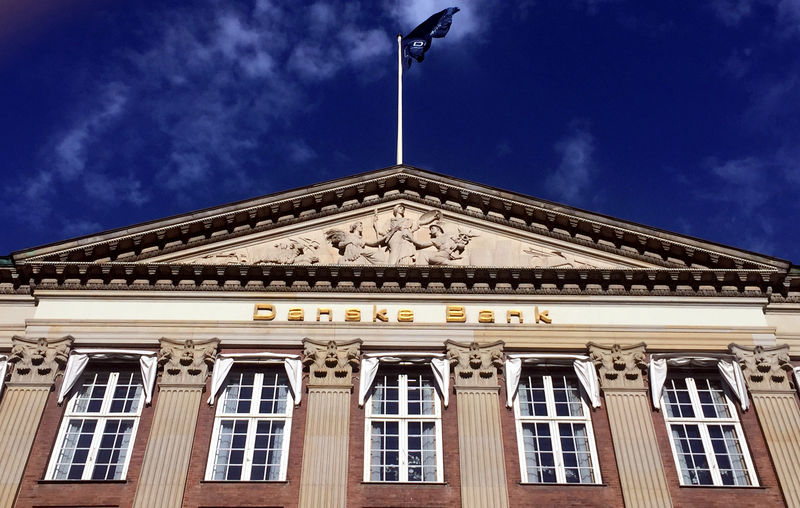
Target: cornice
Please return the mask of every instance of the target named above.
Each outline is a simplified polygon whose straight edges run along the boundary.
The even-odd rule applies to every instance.
[[[25,285],[32,291],[39,289],[200,291],[243,291],[375,293],[530,294],[554,295],[558,294],[617,295],[773,297],[793,298],[800,290],[800,279],[772,270],[708,270],[684,268],[568,269],[518,267],[427,266],[279,265],[196,265],[171,263],[119,263],[35,262],[19,266],[16,290]]]
[[[788,262],[694,239],[620,220],[405,166],[397,166],[386,169],[207,210],[17,253],[13,256],[17,264],[44,261],[143,261],[154,256],[289,225],[309,219],[319,218],[399,199],[405,199],[516,228],[665,266],[707,267],[713,269],[747,269],[785,271],[791,266]]]

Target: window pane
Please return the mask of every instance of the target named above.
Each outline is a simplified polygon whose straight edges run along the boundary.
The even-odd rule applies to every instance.
[[[377,375],[374,386],[375,386],[372,397],[372,414],[377,415],[399,415],[399,375]]]
[[[103,400],[109,382],[110,372],[96,372],[88,371],[81,376],[80,385],[74,397],[75,401],[72,411],[76,413],[96,413],[101,411]]]
[[[671,429],[672,435],[678,455],[682,478],[684,484],[693,485],[712,485],[713,481],[700,434],[698,425],[692,425],[672,424]]]
[[[518,397],[522,416],[547,416],[547,411],[544,382],[543,376],[522,376],[518,392]]]
[[[687,418],[694,417],[694,411],[691,404],[691,400],[685,378],[671,378],[666,381],[664,389],[665,404],[668,416],[673,417],[683,417]]]
[[[223,413],[228,414],[249,414],[253,395],[255,373],[250,371],[245,371],[229,374],[224,396]]]
[[[709,425],[708,427],[714,453],[721,476],[723,485],[750,485],[751,483],[746,468],[743,454],[734,425]]]
[[[109,411],[112,413],[138,413],[143,386],[140,373],[131,371],[123,371],[119,373],[118,378],[111,402]]]
[[[395,421],[373,421],[371,425],[372,433],[371,437],[370,466],[370,479],[373,481],[399,481],[400,450],[399,449],[399,424]]]
[[[257,423],[253,453],[252,468],[250,476],[250,480],[280,480],[281,464],[283,445],[284,421],[259,420]]]
[[[594,478],[593,467],[591,462],[590,445],[587,435],[586,425],[581,423],[559,423],[558,427],[562,451],[563,461],[565,468],[565,477],[567,483],[594,483]]]
[[[407,376],[408,412],[409,415],[431,415],[435,414],[434,400],[435,392],[434,384],[432,376],[421,375]]]
[[[709,418],[729,418],[730,415],[725,395],[719,380],[703,379],[695,379],[699,398],[702,409],[703,416]]]
[[[553,376],[552,379],[556,412],[556,416],[583,416],[583,411],[577,379],[562,375],[557,376]]]
[[[288,382],[288,378],[285,372],[276,371],[268,371],[263,373],[263,383],[260,397],[259,414],[285,414],[287,410],[287,403],[289,395]]]
[[[98,450],[94,468],[92,472],[92,480],[117,480],[121,479],[129,448],[135,420],[106,420],[103,432]]]
[[[540,483],[557,482],[555,467],[555,463],[550,431],[550,427],[548,423],[526,423],[522,425],[523,437],[523,441],[528,482]]]
[[[429,421],[412,421],[408,423],[408,437],[409,441],[408,450],[408,481],[436,481],[436,427],[435,422]]]
[[[81,479],[88,458],[90,447],[95,429],[97,424],[97,420],[91,419],[71,419],[67,425],[67,429],[57,461],[54,474],[54,479],[63,479],[76,480]]]
[[[248,420],[224,420],[220,421],[213,474],[213,480],[241,480],[242,466],[244,462],[244,456],[247,430],[248,424]]]

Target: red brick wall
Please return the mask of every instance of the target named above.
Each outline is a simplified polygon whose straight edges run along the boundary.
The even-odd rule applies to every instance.
[[[155,408],[158,403],[158,389],[154,391],[152,405],[143,408],[133,447],[126,481],[43,481],[60,426],[66,403],[60,408],[57,404],[57,396],[63,377],[57,380],[55,390],[50,393],[23,477],[15,507],[24,508],[46,506],[131,506],[140,474],[142,462]]]
[[[56,390],[50,395],[22,481],[17,506],[23,508],[43,506],[131,506],[159,393],[155,391],[153,405],[144,408],[133,447],[127,482],[42,482],[64,410],[56,404]],[[287,481],[278,483],[204,482],[215,410],[205,402],[209,384],[199,410],[184,499],[186,507],[239,506],[248,507],[279,506],[297,507],[306,414],[306,400],[293,411]],[[443,410],[442,420],[444,477],[444,485],[379,484],[363,483],[364,444],[364,410],[358,406],[356,388],[351,397],[350,444],[348,475],[348,506],[414,507],[431,506],[451,507],[460,505],[460,486],[456,395],[451,393],[449,408]],[[541,506],[622,506],[622,497],[606,410],[602,407],[591,412],[603,485],[595,486],[521,484],[514,415],[513,411],[505,408],[505,390],[501,387],[499,397],[501,424],[509,497],[512,507]],[[653,420],[674,506],[764,507],[784,505],[755,409],[741,415],[741,421],[761,487],[754,488],[680,487],[665,424],[661,414],[653,411]],[[354,386],[358,387],[358,373],[354,377]]]

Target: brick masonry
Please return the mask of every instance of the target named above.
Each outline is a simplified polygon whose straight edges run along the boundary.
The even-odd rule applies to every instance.
[[[127,480],[118,482],[85,482],[43,481],[64,410],[56,404],[56,391],[51,392],[23,478],[16,506],[22,508],[54,506],[65,507],[127,507],[132,503],[158,394],[156,389],[153,405],[144,408],[133,447]],[[203,402],[200,407],[183,506],[195,508],[234,507],[297,506],[306,413],[304,402],[293,410],[287,481],[271,483],[225,482],[206,482],[204,478],[216,409]],[[359,407],[355,388],[351,397],[351,409],[348,481],[348,507],[449,507],[461,505],[458,449],[457,398],[451,395],[449,408],[443,410],[444,483],[435,485],[377,484],[363,482],[364,444],[364,409]],[[608,421],[604,406],[591,412],[603,485],[593,486],[521,484],[514,415],[513,411],[504,407],[505,394],[503,386],[500,391],[502,429],[510,505],[514,507],[541,506],[589,506],[606,507],[623,506],[622,496]],[[709,507],[757,507],[785,505],[754,409],[739,415],[761,486],[752,488],[680,487],[663,415],[653,410],[652,416],[673,502],[676,507],[704,506]],[[204,399],[210,386],[209,378]],[[353,383],[358,383],[357,373]]]

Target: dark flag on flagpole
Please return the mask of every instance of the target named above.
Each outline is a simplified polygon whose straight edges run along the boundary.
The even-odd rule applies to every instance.
[[[439,12],[431,16],[425,21],[415,28],[407,35],[402,39],[403,59],[404,67],[407,69],[411,67],[412,59],[421,62],[424,60],[424,55],[428,50],[431,44],[432,38],[443,38],[448,32],[452,23],[452,16],[461,9],[457,7],[450,7]]]

